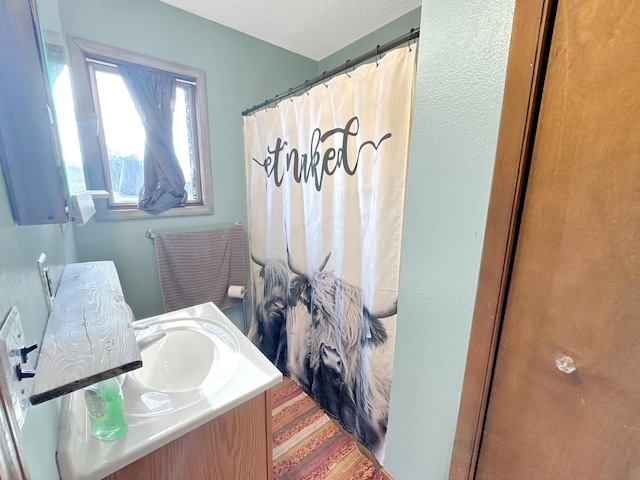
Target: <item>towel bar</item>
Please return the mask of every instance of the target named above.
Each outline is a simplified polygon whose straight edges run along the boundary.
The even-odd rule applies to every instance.
[[[148,229],[145,233],[145,237],[151,240],[153,240],[157,234],[157,233],[152,230],[153,229]],[[220,228],[224,228],[226,227],[218,226],[212,226],[212,229]],[[233,225],[239,226],[243,224],[240,222],[234,222],[236,223]],[[185,232],[180,232],[183,233],[187,233]]]

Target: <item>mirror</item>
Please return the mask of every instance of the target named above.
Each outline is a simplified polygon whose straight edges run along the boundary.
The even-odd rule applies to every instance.
[[[61,24],[57,0],[36,0],[38,12],[43,39],[50,87],[54,108],[58,139],[63,161],[67,186],[70,195],[78,194],[87,190],[85,180],[73,98],[68,52]]]

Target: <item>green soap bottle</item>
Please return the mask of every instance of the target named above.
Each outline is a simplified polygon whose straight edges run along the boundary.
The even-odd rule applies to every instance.
[[[90,419],[92,435],[101,440],[115,440],[123,436],[127,431],[128,427],[124,417],[123,399],[122,392],[119,382],[115,378],[111,378],[89,386],[84,389],[85,400]]]

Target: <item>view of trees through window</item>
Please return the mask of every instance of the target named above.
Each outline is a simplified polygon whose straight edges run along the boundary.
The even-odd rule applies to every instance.
[[[136,204],[144,179],[143,163],[145,146],[145,134],[143,125],[129,93],[121,76],[112,69],[96,69],[95,76],[99,108],[108,160],[108,175],[114,204]],[[196,173],[194,165],[193,136],[191,116],[191,85],[179,83],[176,88],[176,96],[173,115],[173,136],[174,148],[185,177],[189,202],[198,201],[198,191],[196,183]]]
[[[142,218],[146,215],[160,213],[170,216],[211,214],[212,210],[212,187],[207,98],[205,72],[200,69],[75,37],[68,37],[67,52],[63,47],[47,42],[47,65],[50,75],[63,160],[69,193],[73,195],[93,190],[97,221]],[[145,164],[146,132],[141,115],[149,115],[150,123],[161,121],[154,115],[162,113],[154,108],[155,101],[145,93],[162,95],[161,109],[166,112],[170,88],[172,88],[172,132],[160,132],[149,144],[159,149],[158,156],[147,162],[156,171],[149,171],[147,177],[149,192],[140,195],[145,183]],[[175,164],[170,160],[171,153],[165,147],[167,133],[172,134],[173,148],[185,180],[186,205],[182,194],[181,179],[175,178]],[[158,198],[165,199],[160,209],[153,210]],[[129,88],[134,89],[140,97],[134,102]],[[143,72],[135,82],[131,71]],[[160,77],[164,83],[163,91],[156,82]],[[163,184],[164,190],[156,188],[156,181]],[[172,170],[164,175],[159,169]]]

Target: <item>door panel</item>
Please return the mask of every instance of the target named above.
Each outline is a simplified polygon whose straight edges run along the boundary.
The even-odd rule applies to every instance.
[[[617,479],[640,478],[640,61],[640,2],[631,0],[559,0],[558,5],[516,251],[477,470],[477,479]],[[572,357],[578,370],[569,374],[561,372],[554,361],[562,356]]]

